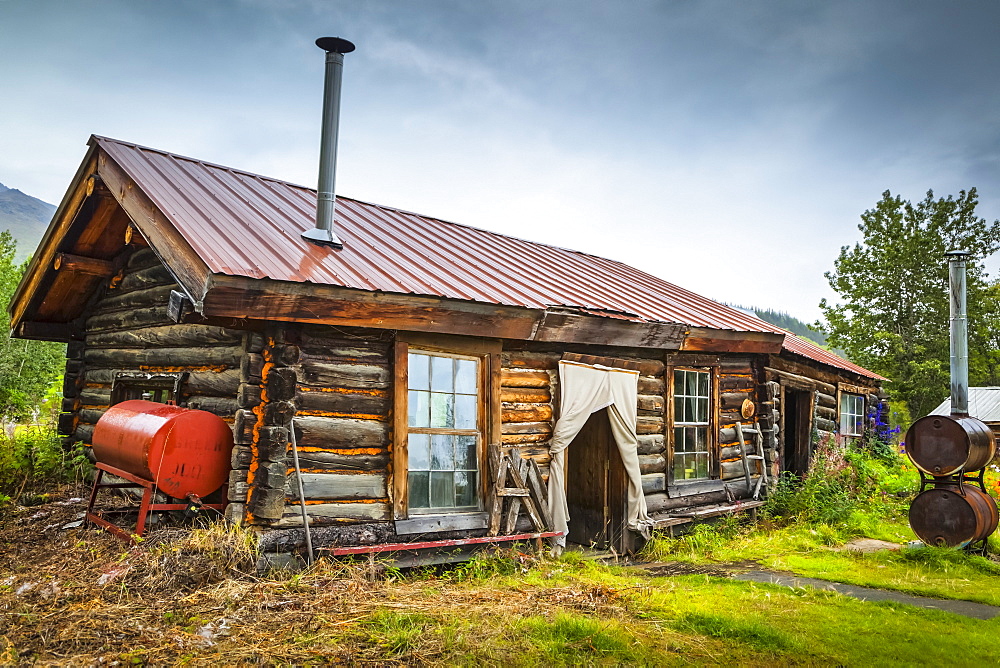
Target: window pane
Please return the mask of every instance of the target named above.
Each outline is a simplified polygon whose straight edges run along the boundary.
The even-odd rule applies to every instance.
[[[461,429],[476,429],[476,424],[478,397],[474,395],[455,395],[455,427]]]
[[[675,396],[674,399],[674,422],[683,422],[683,403],[680,399]]]
[[[455,360],[456,365],[455,378],[455,392],[462,394],[478,394],[477,361],[473,360]]]
[[[454,367],[452,358],[445,357],[433,356],[431,359],[431,389],[436,392],[445,392],[450,393],[454,391],[453,375]]]
[[[411,389],[420,389],[425,390],[429,389],[429,371],[430,357],[416,353],[410,353],[408,356],[408,387]]]
[[[429,470],[430,466],[430,436],[427,434],[408,434],[408,466],[411,471]]]
[[[467,507],[476,505],[476,496],[475,492],[477,473],[473,471],[457,471],[454,475],[455,497],[455,505],[459,507]]]
[[[685,395],[697,396],[698,392],[698,373],[689,371],[686,372],[685,387]]]
[[[472,470],[478,470],[477,449],[477,436],[458,436],[456,445],[455,466],[456,469]]]
[[[411,472],[408,475],[408,484],[409,508],[425,508],[429,507],[429,472]]]
[[[696,478],[707,478],[709,474],[708,464],[709,462],[708,454],[696,455]]]
[[[701,452],[707,452],[707,429],[703,427],[699,428],[694,428],[695,445],[694,450]]]
[[[430,474],[430,503],[431,507],[454,507],[455,501],[454,472],[444,472],[432,471]]]
[[[430,395],[430,427],[450,428],[454,428],[454,395],[432,392]]]
[[[426,427],[430,426],[430,393],[423,391],[410,390],[408,400],[408,424],[412,427]]]
[[[674,394],[683,394],[684,380],[684,372],[680,370],[674,370]]]
[[[431,437],[431,464],[430,468],[433,470],[454,470],[455,466],[454,447],[454,436],[436,434]]]
[[[697,416],[697,398],[693,397],[687,397],[685,400],[685,422],[694,422],[698,421]]]
[[[705,423],[708,422],[708,398],[699,398],[697,401],[698,410],[697,412],[696,421]]]
[[[705,397],[709,397],[709,383],[710,373],[698,373],[699,379],[699,395]]]

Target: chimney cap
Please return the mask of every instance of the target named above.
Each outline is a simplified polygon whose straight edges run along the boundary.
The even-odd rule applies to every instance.
[[[945,256],[951,259],[959,259],[971,256],[972,252],[960,249],[954,249],[945,252]]]
[[[343,54],[353,52],[356,48],[354,44],[348,40],[337,37],[320,37],[315,42],[316,45],[325,51]]]

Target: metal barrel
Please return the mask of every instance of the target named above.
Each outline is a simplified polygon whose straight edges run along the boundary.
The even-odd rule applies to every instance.
[[[911,504],[909,512],[909,523],[914,532],[925,544],[946,547],[961,547],[985,538],[996,529],[1000,518],[995,501],[978,487],[968,484],[961,486],[951,482],[938,484],[918,495]]]
[[[962,471],[973,472],[985,467],[996,455],[996,442],[992,431],[986,424],[974,417],[953,415],[949,416],[933,415],[920,418],[908,429],[905,436],[906,452],[915,466],[926,474],[937,477],[953,475]]]
[[[229,476],[233,435],[229,425],[216,415],[207,412],[142,400],[130,400],[111,406],[98,421],[93,433],[93,451],[98,461],[155,483],[159,490],[172,497],[182,499],[191,494],[204,497],[219,489]]]

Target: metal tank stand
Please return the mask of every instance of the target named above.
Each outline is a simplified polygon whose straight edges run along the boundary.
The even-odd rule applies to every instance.
[[[100,462],[96,464],[97,472],[86,512],[87,521],[106,530],[124,541],[134,544],[145,532],[147,519],[151,512],[183,511],[191,515],[204,507],[220,511],[224,510],[226,503],[206,504],[192,494],[187,503],[154,503],[154,495],[157,491],[155,483],[128,472]],[[107,489],[143,489],[140,505],[97,511],[94,508],[99,491]],[[138,510],[138,516],[134,530],[130,532],[110,520],[106,516],[130,514]],[[105,473],[124,479],[127,482],[104,482]]]

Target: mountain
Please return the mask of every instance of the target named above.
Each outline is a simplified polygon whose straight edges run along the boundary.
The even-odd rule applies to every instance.
[[[9,188],[0,183],[0,231],[9,230],[17,242],[17,261],[23,260],[35,250],[57,207],[26,194],[17,189]]]

